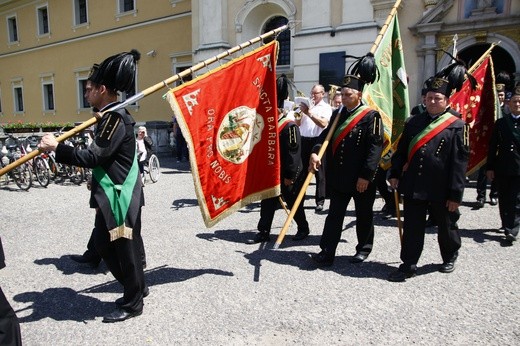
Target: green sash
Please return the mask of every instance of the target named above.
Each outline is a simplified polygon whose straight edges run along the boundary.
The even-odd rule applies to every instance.
[[[284,117],[280,119],[279,118],[278,125],[278,131],[280,134],[284,127],[290,123],[294,123],[294,121],[290,119],[286,118],[288,117]]]
[[[361,105],[357,110],[346,119],[335,131],[332,137],[333,145],[332,152],[334,154],[337,147],[342,140],[369,111],[373,109],[365,105]],[[340,116],[340,113],[338,112],[337,116]]]
[[[431,123],[418,134],[415,136],[409,145],[408,152],[408,162],[410,162],[412,157],[418,149],[429,141],[433,138],[444,129],[457,120],[458,118],[448,112],[447,112],[440,116]]]
[[[125,226],[125,221],[132,199],[133,191],[138,178],[139,170],[136,155],[134,155],[133,163],[123,184],[115,184],[104,169],[100,166],[95,167],[92,171],[94,177],[98,182],[102,188],[108,200],[115,223],[115,228],[109,230],[111,241],[115,240],[122,237],[129,239],[132,239],[132,229]]]

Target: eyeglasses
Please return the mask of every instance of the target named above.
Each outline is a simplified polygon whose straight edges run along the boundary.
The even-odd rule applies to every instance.
[[[321,91],[317,91],[319,92],[311,92],[312,95],[324,93]]]

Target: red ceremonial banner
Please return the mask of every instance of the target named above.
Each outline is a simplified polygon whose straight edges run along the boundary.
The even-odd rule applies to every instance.
[[[487,155],[488,145],[497,113],[498,102],[495,91],[495,85],[492,60],[489,55],[471,74],[474,76],[478,83],[476,90],[472,90],[468,79],[466,80],[461,90],[452,95],[450,98],[451,107],[462,115],[462,119],[469,125],[469,133],[470,155],[466,174],[470,175],[476,171],[485,163]]]
[[[278,116],[276,92],[276,63],[277,41],[272,42],[215,69],[168,92],[167,97],[177,119],[182,132],[188,144],[191,168],[198,200],[206,227],[210,227],[240,208],[252,202],[280,195],[280,177],[278,131]]]

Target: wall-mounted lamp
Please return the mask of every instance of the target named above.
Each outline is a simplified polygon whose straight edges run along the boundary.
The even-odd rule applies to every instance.
[[[151,57],[155,57],[157,53],[155,49],[152,50],[146,53],[147,56]]]

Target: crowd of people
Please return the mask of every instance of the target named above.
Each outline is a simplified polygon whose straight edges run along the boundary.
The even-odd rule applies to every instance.
[[[317,266],[332,266],[340,239],[346,210],[352,198],[355,204],[357,244],[350,263],[360,263],[366,260],[372,251],[374,236],[373,207],[377,190],[385,202],[382,219],[396,218],[397,208],[393,192],[397,191],[399,198],[403,203],[403,230],[401,252],[402,264],[388,276],[388,281],[401,282],[416,275],[418,262],[424,245],[425,228],[436,225],[442,262],[439,266],[440,273],[454,272],[461,244],[457,221],[460,217],[459,208],[467,182],[466,174],[469,157],[469,127],[461,118],[460,114],[450,107],[450,95],[462,88],[465,74],[472,81],[463,62],[457,60],[424,82],[422,90],[422,102],[413,108],[407,121],[388,170],[380,166],[384,137],[384,129],[380,114],[366,105],[362,98],[363,86],[376,82],[374,71],[349,69],[339,90],[329,96],[330,106],[325,102],[325,88],[317,83],[311,90],[311,104],[299,103],[291,110],[280,109],[282,123],[290,122],[292,130],[299,135],[293,137],[281,134],[282,180],[286,185],[290,183],[293,190],[300,190],[296,171],[286,174],[287,155],[295,156],[298,152],[284,145],[284,137],[293,138],[292,148],[301,147],[301,161],[309,166],[308,170],[316,174],[316,211],[323,211],[323,201],[327,198],[330,202],[319,245],[321,250],[312,256]],[[517,239],[520,222],[520,87],[512,88],[509,77],[497,76],[496,88],[500,109],[489,146],[487,164],[480,168],[477,181],[477,201],[475,210],[485,206],[487,185],[491,185],[489,204],[499,206],[501,224],[506,240],[513,242]],[[275,208],[285,205],[283,200],[269,199],[269,221],[265,224],[263,200],[259,232],[249,243],[267,242]],[[300,211],[303,200],[298,209],[298,231],[293,240],[303,240],[309,233],[305,215]],[[282,195],[290,209],[295,201],[284,191]],[[369,67],[372,57],[368,55],[357,60]],[[318,155],[325,141],[327,146],[323,156]]]
[[[384,139],[384,126],[379,112],[366,105],[361,97],[365,85],[378,82],[373,71],[354,68],[348,71],[338,92],[326,103],[326,89],[320,84],[313,85],[309,104],[303,102],[290,112],[283,111],[283,102],[287,95],[279,95],[279,141],[281,157],[281,196],[262,200],[257,234],[248,243],[255,244],[269,241],[274,212],[280,207],[294,208],[308,170],[316,175],[315,212],[323,212],[326,198],[330,202],[319,245],[321,251],[311,256],[318,267],[332,266],[340,239],[346,210],[352,198],[355,206],[357,244],[350,263],[363,263],[371,253],[374,240],[373,208],[377,188],[385,201],[385,218],[395,217],[398,206],[392,199],[392,189],[402,197],[404,222],[400,257],[403,263],[387,277],[391,282],[402,282],[416,275],[417,267],[423,248],[428,214],[437,227],[441,257],[440,272],[451,273],[455,268],[461,245],[458,229],[455,225],[466,182],[466,170],[469,158],[468,127],[458,114],[449,107],[449,98],[453,91],[461,89],[465,67],[458,60],[425,82],[422,94],[422,103],[414,108],[405,125],[389,169],[384,171],[380,165]],[[128,90],[132,84],[140,54],[134,50],[112,56],[93,66],[87,82],[85,96],[99,118],[91,145],[86,149],[74,148],[57,142],[53,135],[45,135],[39,145],[40,150],[56,151],[56,161],[94,169],[89,205],[96,210],[93,230],[85,253],[71,259],[97,267],[102,259],[123,288],[123,296],[116,300],[116,308],[104,316],[103,322],[118,322],[143,314],[143,300],[149,293],[144,277],[146,258],[141,232],[141,209],[144,204],[143,184],[140,178],[144,161],[151,155],[152,144],[144,127],[139,127],[136,139],[134,132],[135,121],[125,108],[118,108],[118,92]],[[486,187],[491,182],[490,205],[498,204],[501,224],[506,239],[512,243],[517,240],[520,227],[520,84],[513,88],[510,83],[497,83],[496,87],[502,112],[496,121],[488,148],[487,164],[479,171],[477,208],[485,207]],[[21,339],[18,320],[0,288],[0,342],[15,343]],[[298,229],[292,240],[304,240],[310,232],[302,201],[296,208],[295,219]],[[178,146],[177,159],[182,162],[188,158],[187,152],[177,124],[175,131]],[[371,66],[372,55],[359,58],[365,66]],[[0,269],[5,265],[0,241]],[[326,142],[326,148],[320,157],[322,147]]]

